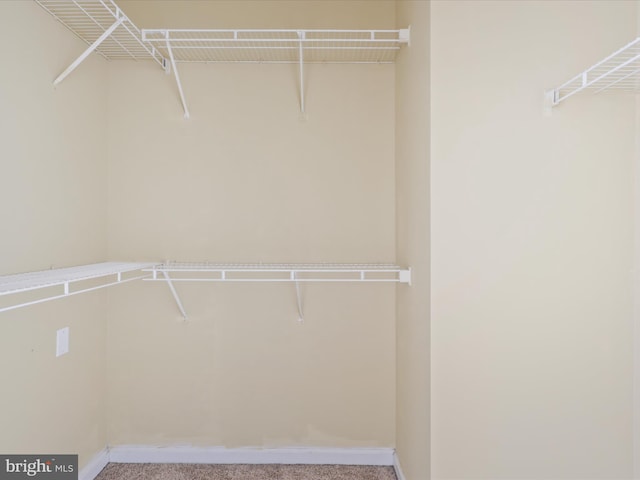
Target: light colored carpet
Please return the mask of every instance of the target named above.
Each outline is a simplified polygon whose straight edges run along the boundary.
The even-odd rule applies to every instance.
[[[219,465],[197,464],[127,464],[109,463],[95,480],[397,480],[392,467],[328,465]]]

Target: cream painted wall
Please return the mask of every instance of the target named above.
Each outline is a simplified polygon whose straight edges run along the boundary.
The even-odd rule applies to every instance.
[[[0,225],[0,275],[101,261],[106,258],[106,62],[92,57],[55,90],[52,85],[54,77],[86,47],[33,1],[1,1],[0,6],[0,53],[4,61],[0,80]],[[106,295],[98,292],[0,314],[0,360],[3,386],[0,404],[0,451],[4,453],[79,453],[81,466],[106,445],[105,386]],[[70,326],[70,354],[55,358],[56,329]]]
[[[274,28],[292,29],[296,28],[365,29],[393,29],[395,16],[395,0],[250,0],[120,0],[118,3],[130,18],[141,28],[251,28],[255,29]]]
[[[429,51],[430,31],[428,2],[402,0],[397,3],[397,24],[400,29],[411,25],[411,46],[401,51],[396,62],[396,215],[397,260],[400,264],[412,266],[412,287],[399,286],[397,290],[397,375],[396,448],[402,470],[407,480],[427,479],[430,475],[430,330],[430,224],[429,143],[430,139],[429,80]]]
[[[192,119],[184,121],[173,80],[151,65],[112,62],[109,73],[109,257],[130,259],[236,262],[394,262],[395,258],[394,109],[394,67],[390,65],[310,65],[306,71],[307,117],[301,117],[298,104],[297,70],[295,65],[181,65],[180,71]],[[179,284],[177,288],[191,318],[182,322],[166,285],[144,283],[109,292],[109,438],[111,444],[179,444],[238,446],[395,446],[395,289],[393,285],[308,285],[303,288],[305,321],[298,324],[293,285],[209,284]],[[254,2],[251,10],[262,26],[274,26],[287,17],[282,26],[361,25],[366,17],[375,26],[395,27],[394,2],[332,2],[304,2],[305,9],[289,9],[292,4]],[[218,11],[219,2],[194,2],[191,15],[210,18],[213,26],[238,26],[233,23],[243,8]],[[134,2],[123,2],[122,7],[135,19]],[[156,2],[159,11],[171,10],[176,3]],[[214,3],[217,16],[204,11]]]
[[[432,242],[432,478],[551,479],[576,478],[626,479],[632,477],[632,318],[634,102],[627,97],[574,97],[545,117],[543,107],[543,89],[557,85],[636,36],[636,2],[539,2],[433,1],[431,10]]]

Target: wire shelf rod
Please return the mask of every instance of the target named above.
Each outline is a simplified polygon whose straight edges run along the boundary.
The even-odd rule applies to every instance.
[[[593,93],[599,93],[607,89],[628,88],[627,83],[626,85],[625,80],[631,79],[636,87],[638,83],[638,78],[631,78],[640,73],[640,68],[636,68],[636,69],[618,78],[614,77],[612,82],[598,89]]]
[[[156,270],[161,271],[200,271],[204,272],[222,270],[253,271],[277,271],[282,272],[294,270],[301,272],[333,272],[356,271],[364,270],[367,271],[376,271],[393,272],[403,269],[397,265],[387,264],[206,264],[202,263],[186,264],[180,263],[178,264],[163,264],[148,268],[146,271]]]
[[[388,44],[395,43],[391,40],[387,39],[380,39],[376,40],[368,39],[323,39],[319,38],[303,39],[299,40],[291,39],[274,38],[270,39],[265,38],[255,39],[236,39],[214,38],[187,38],[183,39],[170,39],[171,43],[182,42],[209,42],[232,43],[250,43],[254,42],[273,43],[291,43],[296,44],[300,42],[305,43],[312,43],[316,42],[321,43],[364,43],[368,44],[375,43],[384,43]],[[151,43],[162,43],[161,39],[147,39],[145,40]],[[399,49],[401,47],[394,47],[395,49]],[[371,47],[374,48],[382,48],[380,47]]]
[[[379,279],[345,278],[341,279],[335,278],[310,278],[308,279],[299,277],[294,280],[289,278],[275,279],[245,278],[210,278],[206,279],[200,278],[179,278],[171,277],[169,281],[176,282],[214,282],[259,283],[293,283],[297,282],[316,283],[409,283],[398,279]],[[161,282],[167,281],[166,279],[145,277],[144,281]]]
[[[215,34],[262,33],[288,33],[294,35],[301,31],[307,33],[338,33],[361,34],[370,34],[372,37],[377,34],[394,34],[401,38],[405,41],[403,34],[409,29],[142,29],[143,35],[164,35],[165,32],[174,33],[210,33]]]
[[[268,61],[268,62],[261,60],[235,60],[231,62],[227,60],[212,60],[208,59],[198,60],[184,60],[176,59],[176,64],[192,63],[197,64],[219,64],[223,63],[246,64],[279,64],[283,65],[298,64],[298,61],[292,60]],[[319,60],[317,61],[305,61],[306,64],[340,65],[347,63],[349,64],[366,65],[380,65],[393,64],[393,61],[323,61]]]
[[[234,50],[238,50],[242,49],[247,50],[281,50],[298,51],[298,45],[286,46],[216,46],[209,46],[205,45],[199,46],[176,46],[172,45],[172,50]],[[303,46],[303,50],[353,50],[357,51],[364,50],[371,50],[375,51],[384,50],[389,50],[396,51],[400,49],[399,47],[369,47],[347,46],[343,47],[329,46],[323,47],[319,46],[315,47]]]

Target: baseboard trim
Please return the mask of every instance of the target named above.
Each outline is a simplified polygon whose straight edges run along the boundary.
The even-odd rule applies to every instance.
[[[394,450],[390,448],[309,448],[302,447],[282,448],[239,448],[179,446],[169,447],[126,445],[109,447],[109,461],[116,463],[192,463],[215,464],[324,464],[394,466]]]
[[[96,454],[79,472],[78,477],[79,480],[94,480],[98,475],[110,461],[110,457],[109,450],[106,448]]]
[[[396,451],[395,453],[394,451],[393,458],[393,465],[397,479],[398,480],[406,480],[406,478],[402,470],[399,458]]]

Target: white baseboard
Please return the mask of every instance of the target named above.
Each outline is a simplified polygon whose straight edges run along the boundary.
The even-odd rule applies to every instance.
[[[96,454],[79,472],[78,477],[79,480],[94,480],[95,478],[110,461],[110,457],[108,449],[106,448]]]
[[[406,478],[403,473],[400,462],[399,458],[396,452],[394,452],[393,457],[393,465],[397,479],[398,480],[406,480]]]
[[[390,466],[394,465],[394,450],[390,448],[315,448],[311,447],[273,448],[239,448],[178,446],[168,447],[125,445],[110,447],[109,452],[110,461],[116,463],[193,463],[216,464],[326,464]]]

